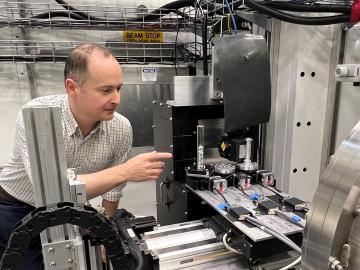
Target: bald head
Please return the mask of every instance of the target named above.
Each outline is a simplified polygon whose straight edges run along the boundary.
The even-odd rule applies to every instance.
[[[94,44],[85,44],[74,48],[70,52],[67,58],[64,71],[64,80],[70,78],[77,82],[81,85],[83,84],[88,74],[88,66],[90,57],[95,53],[100,53],[105,57],[116,58],[112,54],[108,49],[98,45]]]

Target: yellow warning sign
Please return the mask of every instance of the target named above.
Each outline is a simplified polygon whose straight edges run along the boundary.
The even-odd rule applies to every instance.
[[[139,42],[158,43],[162,43],[163,41],[163,32],[147,31],[123,31],[123,41],[130,42]]]

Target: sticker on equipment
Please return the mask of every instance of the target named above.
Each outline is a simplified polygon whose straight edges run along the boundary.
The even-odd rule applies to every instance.
[[[146,67],[144,68],[142,68],[142,81],[157,81],[157,68],[153,67],[154,68]]]

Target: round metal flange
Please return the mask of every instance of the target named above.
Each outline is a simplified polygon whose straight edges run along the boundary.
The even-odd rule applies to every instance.
[[[350,137],[343,141],[330,161],[320,181],[311,205],[311,209],[308,215],[304,235],[302,250],[302,259],[301,266],[303,270],[309,270],[328,269],[330,258],[336,258],[341,262],[344,255],[344,244],[350,244],[351,252],[348,269],[360,269],[360,248],[359,241],[360,235],[356,212],[358,208],[357,206],[360,196],[360,121],[352,132]]]
[[[234,164],[228,163],[217,163],[219,164],[215,164],[214,167],[215,173],[221,174],[222,175],[226,175],[235,173],[236,167]]]
[[[257,170],[258,166],[256,162],[243,162],[238,164],[238,168],[243,171],[252,171]]]

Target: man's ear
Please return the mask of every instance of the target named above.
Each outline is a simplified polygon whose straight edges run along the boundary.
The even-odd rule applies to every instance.
[[[67,91],[68,95],[72,95],[76,94],[76,93],[78,89],[78,85],[76,81],[75,81],[71,78],[67,78],[64,83],[65,85],[65,87]]]

